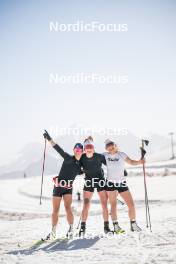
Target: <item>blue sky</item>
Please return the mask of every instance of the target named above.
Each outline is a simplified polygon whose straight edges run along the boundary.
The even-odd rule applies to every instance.
[[[175,71],[176,67],[176,5],[175,1],[133,1],[127,0],[119,1],[115,0],[105,1],[92,0],[88,1],[7,1],[0,0],[0,31],[1,35],[0,48],[0,66],[1,70],[0,83],[1,90],[0,103],[1,133],[0,143],[1,147],[0,155],[1,163],[14,156],[20,148],[30,141],[41,141],[41,132],[43,128],[48,128],[54,125],[64,127],[76,122],[101,127],[123,127],[127,128],[137,135],[141,135],[149,131],[160,134],[166,134],[171,130],[176,131],[175,119],[176,77]],[[92,85],[86,84],[57,86],[49,84],[48,80],[50,72],[56,72],[62,75],[80,72],[89,73],[114,74],[128,75],[129,84],[120,86],[104,85]],[[89,23],[96,20],[102,23],[128,24],[128,32],[113,33],[107,32],[75,32],[57,33],[49,32],[49,21],[56,21],[63,23],[74,23],[79,20]]]

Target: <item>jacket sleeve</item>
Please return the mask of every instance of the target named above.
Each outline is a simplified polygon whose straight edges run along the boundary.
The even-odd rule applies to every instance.
[[[99,154],[101,161],[105,166],[106,164],[106,160],[104,155],[103,154]]]
[[[58,144],[54,145],[53,147],[64,159],[70,156],[70,155],[63,150]]]

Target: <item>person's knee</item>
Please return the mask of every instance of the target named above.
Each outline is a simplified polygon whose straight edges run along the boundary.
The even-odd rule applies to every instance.
[[[88,207],[90,203],[90,199],[88,198],[84,198],[84,207]]]
[[[117,209],[117,208],[116,204],[112,204],[111,207],[111,211],[116,211]]]
[[[130,210],[134,210],[135,209],[134,202],[132,201],[127,204],[127,205]]]
[[[67,213],[72,213],[72,210],[71,205],[65,205],[65,209]]]
[[[60,210],[56,209],[53,209],[52,215],[54,216],[58,216],[58,211]]]
[[[107,202],[102,202],[101,205],[102,203],[102,208],[103,210],[107,210]]]

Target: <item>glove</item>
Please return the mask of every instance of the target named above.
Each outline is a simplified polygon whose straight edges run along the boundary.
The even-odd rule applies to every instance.
[[[126,169],[124,171],[124,175],[125,177],[128,176],[128,173]]]
[[[48,141],[52,140],[52,139],[47,131],[45,129],[45,133],[43,134],[44,138],[48,140]]]
[[[141,159],[145,159],[144,158],[146,154],[146,151],[141,147]]]

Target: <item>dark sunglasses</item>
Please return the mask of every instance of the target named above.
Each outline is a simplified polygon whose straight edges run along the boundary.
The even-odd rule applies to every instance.
[[[94,149],[94,146],[90,144],[89,144],[85,146],[85,149]]]
[[[112,142],[111,142],[107,144],[106,147],[107,148],[113,146],[114,146],[116,145]]]

